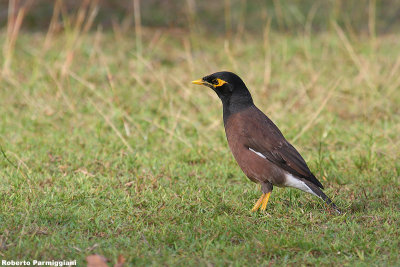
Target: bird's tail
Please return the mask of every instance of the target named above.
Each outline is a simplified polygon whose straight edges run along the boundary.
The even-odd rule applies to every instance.
[[[323,200],[324,200],[327,205],[332,208],[339,214],[343,213],[340,210],[324,192],[317,186],[312,183],[305,181],[305,182],[309,188],[313,191],[313,193],[319,197]]]

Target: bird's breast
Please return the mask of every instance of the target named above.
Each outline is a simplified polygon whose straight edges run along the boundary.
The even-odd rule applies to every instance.
[[[258,153],[247,146],[248,133],[246,127],[246,120],[240,117],[240,114],[234,114],[230,116],[225,125],[225,130],[228,144],[235,159],[246,176],[254,182],[269,182],[275,185],[283,185],[285,181],[285,177],[283,173],[279,168],[269,161],[259,153]]]

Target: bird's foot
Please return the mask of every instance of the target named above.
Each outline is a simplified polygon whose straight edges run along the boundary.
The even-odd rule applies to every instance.
[[[269,192],[266,194],[263,193],[261,197],[258,200],[252,209],[252,211],[257,211],[261,204],[261,211],[265,211],[271,192]]]

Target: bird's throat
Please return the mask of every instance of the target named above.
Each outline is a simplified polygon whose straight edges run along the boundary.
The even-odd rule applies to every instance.
[[[241,97],[236,97],[236,98],[232,96],[228,99],[220,99],[222,100],[223,108],[223,117],[224,125],[225,125],[229,117],[234,114],[246,109],[252,106],[254,106],[253,100],[252,100],[251,96]]]

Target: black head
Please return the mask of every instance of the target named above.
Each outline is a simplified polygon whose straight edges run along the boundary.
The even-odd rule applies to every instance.
[[[250,93],[246,86],[240,77],[232,72],[223,71],[221,72],[217,72],[204,77],[201,79],[193,81],[191,82],[194,84],[204,85],[213,89],[221,100],[223,104],[224,112],[224,118],[229,115],[236,112],[253,105],[253,101]]]
[[[229,101],[233,97],[240,97],[247,98],[251,96],[246,86],[240,77],[231,72],[223,71],[221,72],[217,72],[204,77],[198,80],[192,81],[192,83],[207,86],[214,90],[222,101]]]

